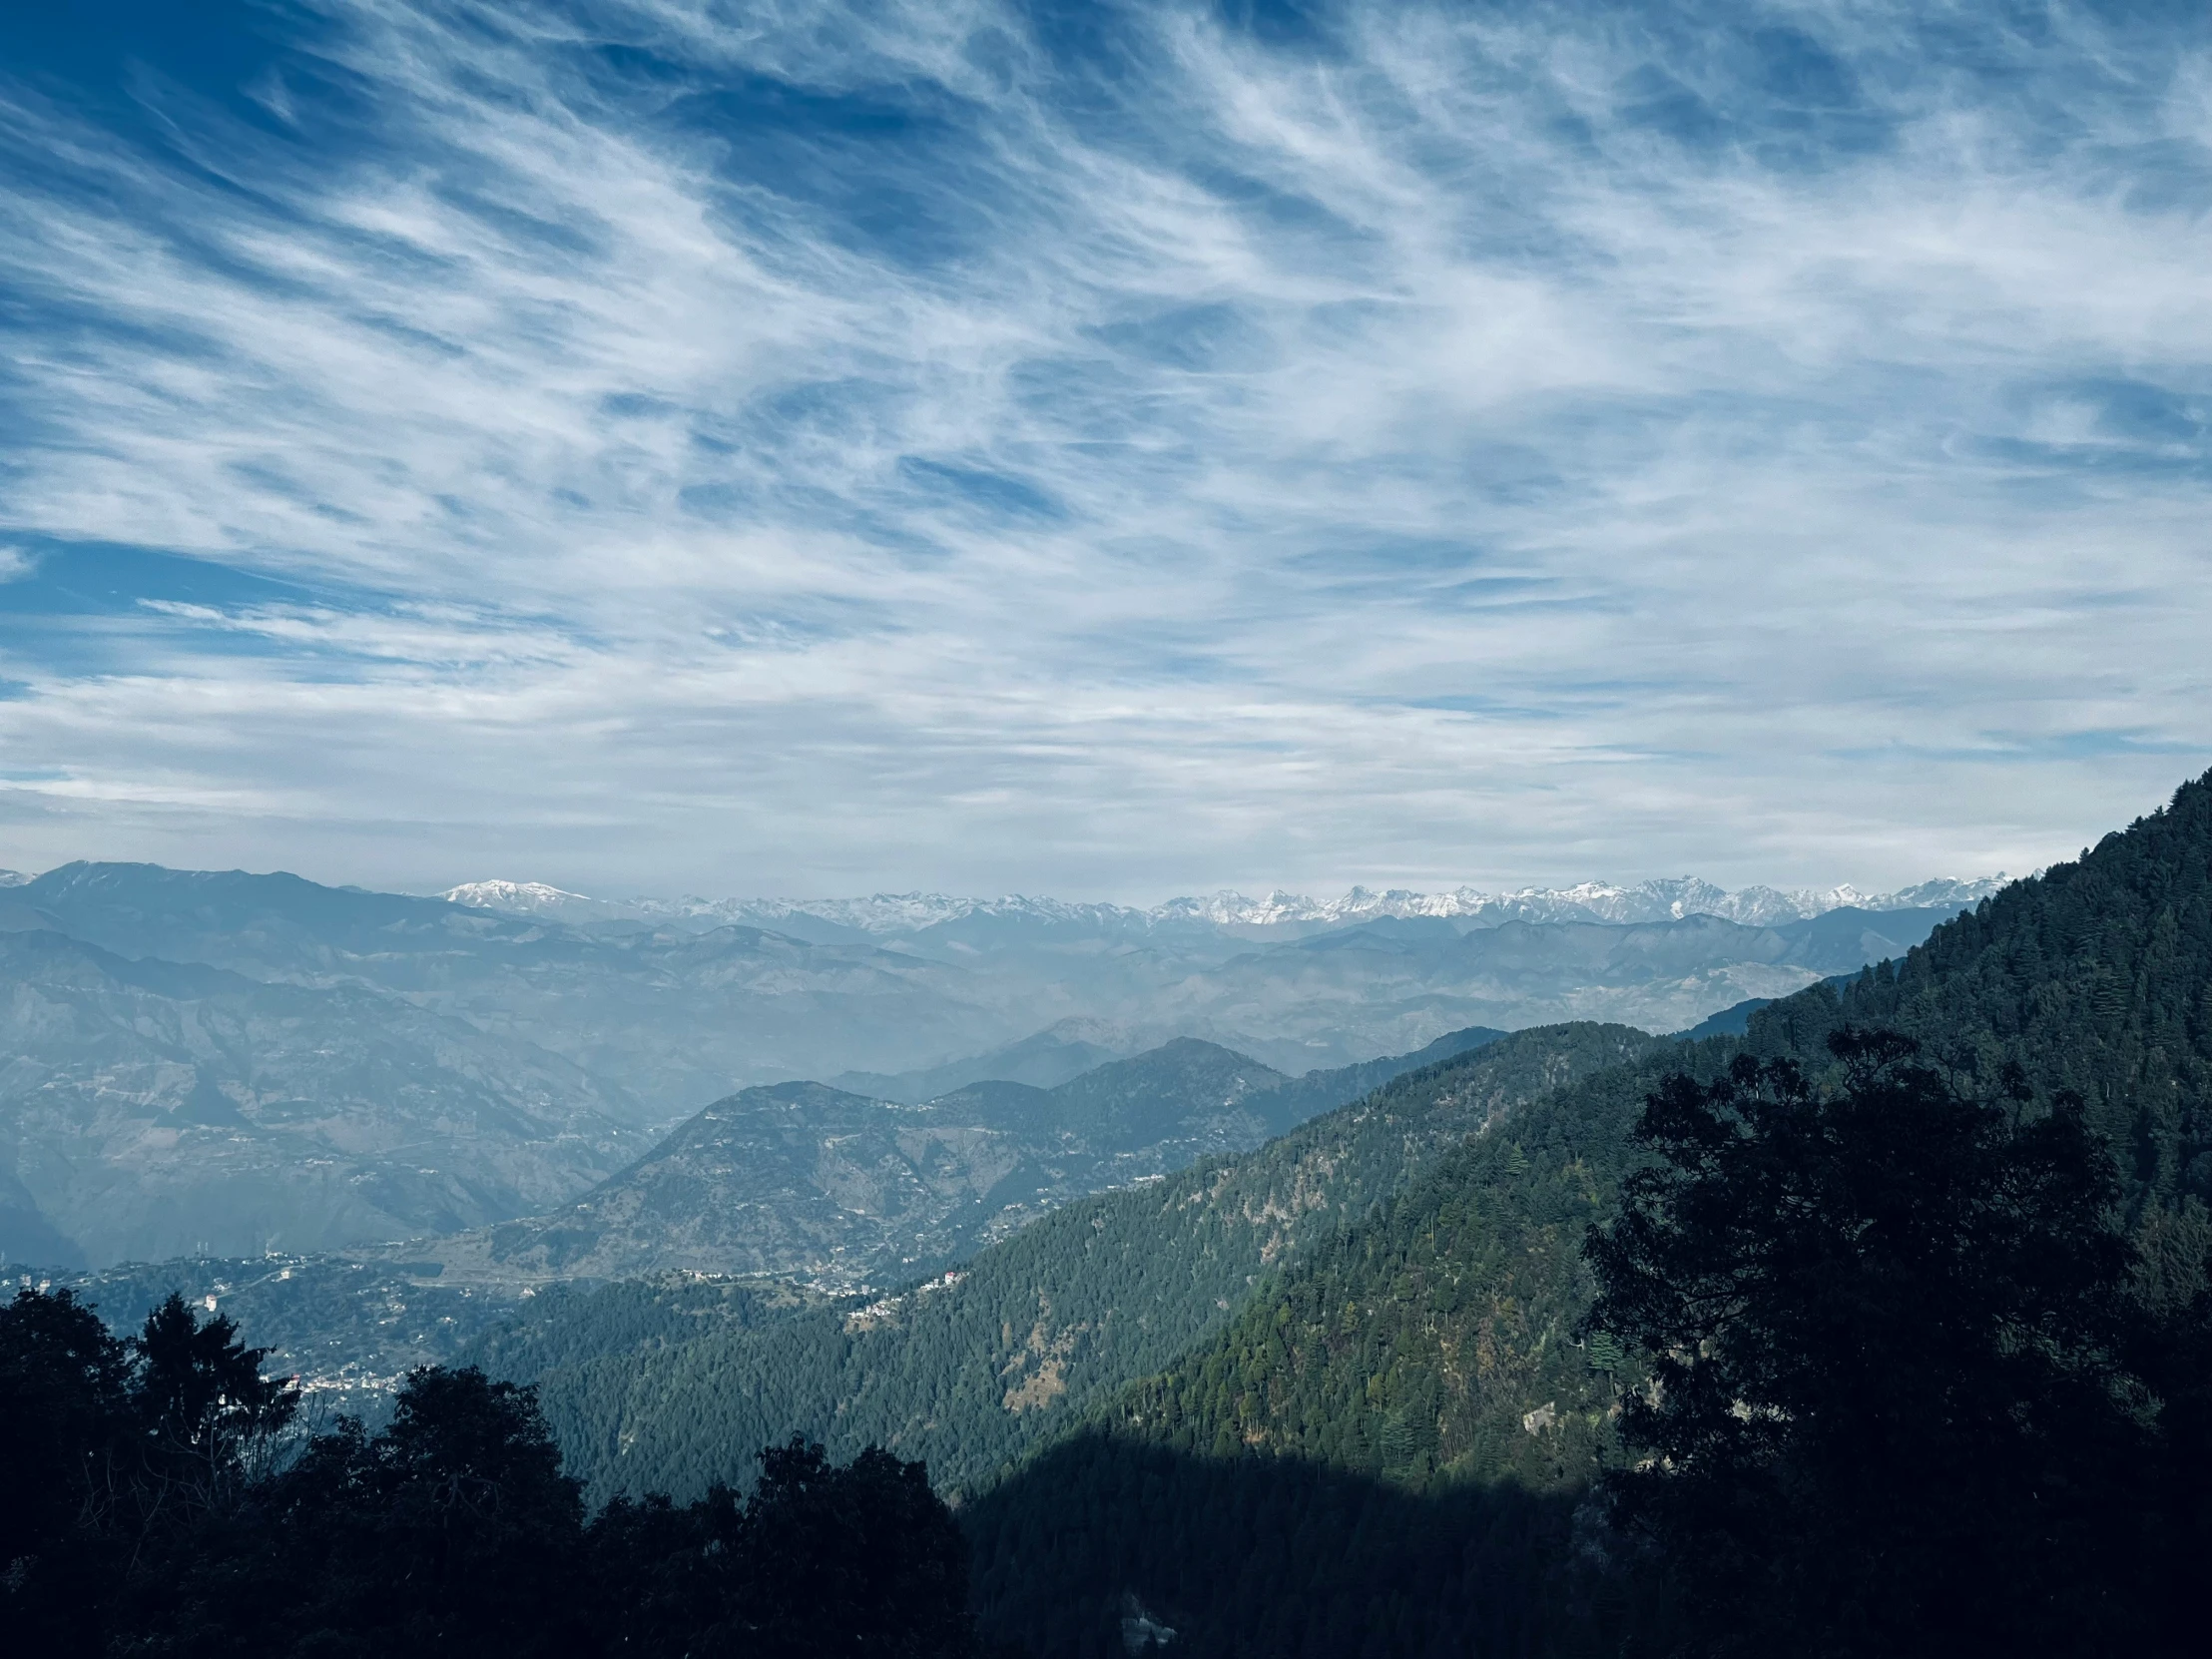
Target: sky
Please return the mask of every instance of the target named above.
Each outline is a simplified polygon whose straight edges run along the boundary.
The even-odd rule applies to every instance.
[[[2201,4],[1515,4],[472,3],[49,4],[0,15],[0,866],[119,856],[422,890],[493,875],[614,893],[1028,892],[1141,901],[1218,887],[1480,886],[1665,875],[1871,887],[2039,866],[2148,811],[2212,762],[2212,22]]]

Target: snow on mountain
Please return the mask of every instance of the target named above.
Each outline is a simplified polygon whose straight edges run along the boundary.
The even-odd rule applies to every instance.
[[[1498,922],[1509,920],[1638,923],[1708,914],[1754,926],[1807,918],[1848,906],[1880,911],[1973,903],[1994,893],[2010,879],[2001,873],[1987,878],[1933,880],[1892,893],[1865,893],[1847,884],[1831,888],[1783,890],[1757,884],[1732,892],[1696,877],[1654,879],[1628,887],[1594,880],[1563,888],[1530,887],[1493,893],[1467,886],[1433,894],[1397,889],[1377,892],[1357,885],[1340,899],[1323,901],[1275,889],[1259,900],[1232,891],[1171,900],[1150,912],[1154,917],[1180,917],[1226,925],[1261,926],[1295,923],[1346,924],[1379,917],[1463,916]]]
[[[464,883],[438,894],[449,902],[515,915],[573,922],[630,917],[634,912],[629,906],[572,892],[543,883],[492,879]]]
[[[1971,904],[1996,892],[2010,879],[2001,873],[1990,877],[1934,879],[1888,893],[1865,893],[1850,885],[1785,890],[1758,884],[1732,891],[1693,876],[1654,879],[1627,886],[1602,881],[1488,892],[1467,885],[1435,893],[1355,886],[1338,899],[1324,900],[1276,889],[1257,899],[1232,890],[1174,898],[1149,909],[1012,895],[987,900],[917,892],[821,899],[746,898],[600,899],[539,883],[491,880],[466,883],[443,894],[449,900],[517,914],[572,921],[618,917],[774,928],[802,916],[872,934],[910,934],[932,926],[976,916],[1113,926],[1179,923],[1232,927],[1347,925],[1384,917],[1464,917],[1496,925],[1507,921],[1641,923],[1705,914],[1755,926],[1805,919],[1847,906],[1880,911]]]
[[[1927,881],[1885,896],[1886,901],[1862,900],[1864,907],[1876,909],[1937,906],[1948,904],[1972,904],[1992,895],[2008,883],[2009,878],[2000,873],[1993,877],[1968,879],[1940,878]]]
[[[17,871],[0,869],[0,888],[24,885],[33,879],[31,875]]]

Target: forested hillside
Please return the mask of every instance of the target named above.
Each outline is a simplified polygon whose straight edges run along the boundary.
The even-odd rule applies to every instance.
[[[538,1382],[572,1467],[598,1490],[696,1490],[740,1474],[745,1448],[797,1430],[818,1436],[837,1454],[873,1442],[927,1461],[940,1484],[972,1488],[1131,1379],[1158,1368],[1229,1320],[1262,1278],[1373,1211],[1471,1133],[1551,1089],[1647,1053],[1653,1039],[1629,1028],[1580,1025],[1528,1031],[1410,1074],[1242,1158],[1208,1160],[1165,1180],[1076,1202],[975,1258],[965,1269],[878,1304],[801,1315],[763,1331],[722,1331],[687,1343],[560,1364],[534,1358],[549,1346],[606,1354],[596,1337],[574,1333],[503,1338],[481,1351],[495,1372]]]
[[[2015,883],[1937,931],[1894,968],[1880,969],[1845,988],[1833,1017],[1839,1022],[1892,1026],[1920,1038],[1950,1065],[1987,1078],[2015,1060],[2044,1093],[2073,1090],[2116,1150],[2137,1202],[2212,1201],[2212,775],[2180,788],[2169,807],[2105,837],[2077,861],[2055,865],[2039,877]],[[1829,1002],[1801,996],[1753,1020],[1753,1046],[1761,1051],[1806,1050],[1822,1032]]]
[[[1622,1358],[1601,1341],[1594,1350],[1574,1335],[1589,1292],[1578,1254],[1586,1226],[1609,1209],[1632,1159],[1627,1133],[1653,1081],[1678,1069],[1709,1070],[1715,1051],[1668,1045],[1639,1066],[1616,1068],[1528,1107],[1509,1124],[1454,1151],[1376,1221],[1323,1241],[1272,1291],[1255,1299],[1221,1336],[1174,1369],[1134,1385],[1115,1402],[1108,1420],[1178,1451],[1218,1457],[1252,1451],[1305,1458],[1414,1486],[1469,1477],[1540,1487],[1577,1477],[1594,1456]]]
[[[1970,1093],[2026,1089],[2032,1113],[2072,1089],[2122,1158],[2159,1307],[2181,1309],[2204,1294],[2205,1057],[2212,1052],[2212,779],[2185,786],[2170,808],[1938,930],[1926,946],[1843,989],[1820,985],[1752,1014],[1748,1035],[1658,1046],[1629,1065],[1566,1086],[1444,1160],[1374,1220],[1320,1242],[1226,1325],[1171,1366],[1122,1389],[968,1511],[987,1626],[1047,1652],[1107,1651],[1138,1604],[1195,1653],[1335,1653],[1349,1630],[1390,1631],[1380,1652],[1449,1651],[1479,1606],[1493,1627],[1478,1652],[1543,1653],[1608,1642],[1604,1597],[1583,1583],[1569,1596],[1569,1558],[1603,1546],[1574,1532],[1574,1501],[1621,1452],[1610,1411],[1618,1386],[1638,1381],[1637,1364],[1607,1332],[1577,1333],[1594,1291],[1582,1247],[1589,1224],[1611,1217],[1623,1177],[1648,1159],[1630,1137],[1647,1093],[1671,1072],[1716,1077],[1739,1051],[1791,1058],[1832,1080],[1828,1037],[1845,1024],[1898,1024]],[[1439,1551],[1434,1529],[1449,1524],[1459,1547]],[[1391,1563],[1428,1560],[1434,1570],[1408,1576]],[[1347,1552],[1375,1570],[1346,1571]]]
[[[1530,1029],[1406,1073],[1263,1146],[1070,1203],[956,1268],[874,1301],[686,1279],[547,1293],[468,1352],[495,1375],[535,1384],[568,1466],[596,1497],[665,1489],[684,1499],[748,1477],[756,1449],[800,1432],[843,1458],[880,1444],[959,1498],[986,1632],[1037,1654],[1125,1654],[1164,1644],[1195,1655],[1618,1653],[1626,1641],[1664,1648],[1682,1609],[1594,1495],[1649,1443],[1623,1440],[1622,1389],[1642,1389],[1669,1351],[1590,1322],[1602,1264],[1585,1250],[1655,1171],[1651,1100],[1762,1098],[1830,1100],[1851,1068],[1847,1027],[1896,1026],[1934,1063],[1911,1087],[2021,1147],[2112,1144],[2128,1240],[2096,1232],[2097,1154],[2082,1164],[2084,1282],[2108,1300],[2074,1307],[2066,1363],[2092,1382],[2052,1393],[2111,1455],[2064,1466],[2127,1470],[2152,1531],[2103,1549],[2146,1585],[2174,1580],[2207,1507],[2180,1475],[2205,1463],[2207,1079],[2212,1048],[2212,780],[2184,787],[2171,808],[1949,924],[1905,959],[1753,1010],[1742,1033],[1663,1041],[1621,1026]],[[955,1097],[974,1130],[1189,1147],[1260,1134],[1376,1074],[1357,1068],[1290,1081],[1211,1045],[1182,1042],[1048,1091],[981,1083]],[[1971,1432],[2018,1415],[1983,1403],[1956,1416]],[[836,1098],[919,1126],[929,1110]],[[2089,1140],[2028,1134],[2044,1122],[2082,1124]],[[809,1085],[755,1096],[794,1109]],[[1729,1212],[1764,1225],[1774,1205]]]
[[[1321,1113],[1356,1100],[1399,1076],[1495,1042],[1507,1033],[1485,1026],[1472,1026],[1445,1034],[1412,1053],[1382,1057],[1340,1068],[1310,1070],[1277,1086],[1264,1100],[1256,1102],[1279,1134]]]
[[[1064,1095],[1009,1082],[975,1082],[917,1112],[799,1084],[752,1092],[770,1111],[705,1114],[587,1203],[487,1232],[334,1254],[264,1253],[242,1258],[198,1257],[65,1270],[20,1237],[6,1277],[70,1287],[124,1329],[174,1291],[220,1308],[251,1332],[320,1405],[382,1415],[408,1368],[445,1362],[524,1311],[530,1332],[568,1332],[567,1362],[584,1358],[588,1332],[629,1353],[634,1335],[617,1304],[687,1309],[684,1318],[652,1334],[654,1346],[704,1334],[756,1293],[778,1306],[819,1306],[886,1264],[893,1283],[967,1254],[1059,1203],[1179,1164],[1222,1141],[1242,1146],[1366,1093],[1387,1078],[1494,1040],[1502,1033],[1478,1028],[1448,1034],[1414,1053],[1287,1078],[1211,1044],[1180,1041],[1132,1058]],[[812,1261],[796,1252],[777,1265],[825,1270],[812,1290],[786,1280],[752,1289],[727,1275],[812,1225],[821,1247]],[[959,1180],[958,1157],[909,1161],[929,1149],[967,1157],[986,1189]],[[810,1096],[825,1097],[848,1118],[792,1111]],[[794,1144],[762,1144],[757,1132],[781,1116]],[[38,1219],[28,1204],[10,1211],[0,1191],[0,1247],[10,1220]],[[155,964],[169,975],[227,973]],[[881,1202],[886,1188],[907,1207]]]
[[[422,1247],[449,1275],[496,1282],[609,1279],[670,1270],[793,1277],[839,1290],[901,1283],[942,1269],[1083,1195],[1164,1176],[1205,1156],[1247,1152],[1318,1111],[1345,1104],[1390,1076],[1496,1038],[1479,1027],[1440,1038],[1418,1053],[1289,1078],[1239,1053],[1188,1037],[1097,1067],[1048,1091],[1008,1081],[979,1081],[916,1106],[871,1099],[809,1082],[751,1088],[703,1110],[629,1167],[562,1209]]]
[[[1134,1595],[1204,1655],[1334,1654],[1349,1631],[1393,1630],[1389,1653],[1424,1654],[1476,1624],[1490,1628],[1482,1653],[1544,1653],[1560,1638],[1575,1505],[1615,1447],[1608,1417],[1616,1385],[1634,1381],[1635,1366],[1608,1341],[1575,1336],[1592,1288],[1579,1252],[1587,1225],[1606,1214],[1635,1155],[1628,1134],[1648,1090],[1675,1068],[1712,1069],[1733,1047],[1732,1043],[1656,1044],[1644,1058],[1568,1085],[1455,1151],[1374,1221],[1323,1241],[1212,1340],[1095,1407],[1083,1424],[967,1511],[986,1626],[1041,1653],[1091,1653],[1118,1639],[1121,1598]]]

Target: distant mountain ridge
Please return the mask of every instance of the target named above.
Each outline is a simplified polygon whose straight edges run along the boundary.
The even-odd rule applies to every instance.
[[[1010,1081],[977,1081],[918,1105],[875,1099],[807,1081],[754,1087],[704,1109],[630,1166],[564,1207],[455,1238],[409,1243],[404,1252],[437,1257],[444,1277],[498,1281],[609,1280],[667,1271],[789,1277],[833,1290],[910,1278],[961,1258],[1088,1194],[1160,1178],[1209,1156],[1245,1152],[1399,1075],[1496,1042],[1504,1033],[1478,1028],[1450,1034],[1417,1052],[1292,1078],[1218,1045],[1184,1037],[1090,1069],[1050,1090]]]
[[[1052,1085],[1107,1054],[1182,1034],[1220,1043],[1291,1074],[1398,1052],[1473,1023],[1505,1029],[1581,1017],[1675,1030],[1748,997],[1784,995],[1815,979],[1903,952],[1977,884],[1949,883],[1945,903],[1914,909],[1831,908],[1810,919],[1755,925],[1681,907],[1720,900],[1650,884],[1638,904],[1671,912],[1643,923],[1590,918],[1604,894],[1585,889],[1574,903],[1585,919],[1535,920],[1524,914],[1389,914],[1395,897],[1366,918],[1233,927],[1181,914],[1031,900],[894,902],[737,921],[701,914],[681,923],[610,914],[610,902],[519,884],[475,894],[514,909],[316,884],[293,875],[78,862],[0,890],[0,929],[50,929],[132,958],[208,963],[272,983],[371,986],[561,1056],[636,1104],[633,1122],[658,1129],[741,1086],[802,1077],[916,1099],[990,1076]],[[1072,1020],[1093,1022],[1093,1036],[1045,1038]],[[956,909],[911,933],[879,928]],[[592,912],[566,920],[544,910],[573,902]]]
[[[1229,1323],[1254,1289],[1399,1192],[1458,1144],[1555,1087],[1641,1057],[1659,1045],[1644,1033],[1617,1026],[1577,1025],[1519,1032],[1460,1051],[1425,1055],[1390,1079],[1342,1078],[1351,1096],[1250,1153],[1204,1160],[1163,1180],[1081,1198],[943,1274],[866,1305],[826,1307],[768,1329],[734,1329],[707,1322],[644,1348],[605,1329],[589,1298],[549,1304],[469,1354],[497,1375],[539,1383],[570,1467],[604,1496],[623,1490],[703,1491],[713,1480],[745,1480],[752,1446],[802,1430],[844,1454],[872,1440],[928,1463],[934,1481],[973,1490],[1116,1390]]]
[[[872,935],[908,933],[973,915],[1140,927],[1186,923],[1238,928],[1317,924],[1334,926],[1385,917],[1461,917],[1496,923],[1512,920],[1641,923],[1705,914],[1754,926],[1810,918],[1841,908],[1883,911],[1969,905],[1995,893],[2010,879],[2002,873],[1987,877],[1931,879],[1893,892],[1868,893],[1851,886],[1785,889],[1756,884],[1732,892],[1695,876],[1649,880],[1626,886],[1594,879],[1563,888],[1530,887],[1492,892],[1466,885],[1440,892],[1354,887],[1338,899],[1322,900],[1278,889],[1256,899],[1235,891],[1173,898],[1149,908],[1018,895],[982,898],[915,892],[822,899],[594,897],[535,882],[485,880],[463,883],[438,895],[454,903],[576,922],[623,919],[776,925],[806,918]]]
[[[732,1082],[814,1073],[824,1049],[868,1059],[910,1053],[904,1031],[917,1025],[980,1045],[1016,1034],[957,966],[884,949],[865,937],[854,948],[827,947],[760,927],[630,928],[615,936],[425,897],[322,886],[287,873],[176,870],[157,865],[78,862],[0,891],[0,931],[46,928],[129,958],[212,964],[269,983],[371,987],[557,1054],[613,1085],[634,1123],[657,1128],[728,1092]]]
[[[1108,1061],[1126,1058],[1157,1044],[1129,1026],[1073,1016],[1018,1041],[987,1052],[904,1073],[845,1072],[827,1080],[832,1087],[915,1105],[974,1083],[989,1080],[1017,1082],[1050,1089]]]
[[[977,1083],[918,1111],[810,1084],[772,1085],[710,1108],[582,1201],[514,1225],[327,1254],[255,1251],[245,1258],[200,1257],[69,1270],[69,1242],[37,1237],[38,1212],[0,1185],[0,1276],[51,1279],[92,1300],[116,1329],[128,1332],[173,1287],[230,1313],[330,1408],[380,1413],[409,1366],[449,1362],[496,1324],[527,1310],[534,1330],[561,1325],[589,1348],[605,1340],[609,1301],[645,1318],[656,1348],[724,1327],[725,1303],[847,1306],[856,1281],[909,1279],[951,1246],[1000,1239],[1065,1199],[1079,1204],[1102,1183],[1132,1194],[1160,1190],[1141,1175],[1183,1165],[1193,1149],[1305,1122],[1391,1080],[1503,1041],[1503,1033],[1478,1029],[1451,1033],[1417,1052],[1288,1079],[1209,1044],[1170,1044],[1058,1095],[1018,1084]],[[1054,1169],[1011,1169],[985,1191],[999,1208],[975,1203],[971,1174],[1003,1168],[1007,1151],[1045,1154]],[[720,1268],[766,1260],[816,1281],[729,1279]],[[1042,1174],[1053,1189],[1023,1195],[1023,1181]],[[567,1315],[580,1300],[594,1310],[580,1327]],[[635,1271],[647,1278],[601,1284],[603,1274]],[[559,1274],[581,1275],[583,1286],[564,1292]],[[1264,1207],[1245,1218],[1254,1226],[1272,1226]]]
[[[630,1103],[559,1056],[367,987],[269,984],[215,965],[126,958],[50,929],[0,929],[0,1257],[43,1263],[328,1248],[357,1239],[463,1228],[535,1210],[634,1158],[643,1136],[622,1122]]]
[[[1290,1078],[1357,1067],[1463,1030],[1594,1019],[1672,1031],[1751,998],[1783,997],[1815,980],[1903,954],[1956,906],[1829,909],[1814,917],[1753,926],[1701,911],[1637,923],[1587,919],[1596,891],[1574,900],[1586,919],[1533,920],[1521,914],[1380,914],[1252,927],[1102,905],[902,899],[749,921],[644,919],[591,899],[520,885],[476,895],[517,909],[321,885],[294,875],[77,861],[0,890],[0,1006],[20,1019],[19,1052],[0,1080],[0,1250],[54,1259],[331,1249],[527,1217],[583,1194],[651,1137],[744,1089],[806,1080],[910,1106],[992,1082],[1053,1089],[1098,1066],[1180,1037],[1215,1044]],[[67,958],[110,986],[97,994],[50,981]],[[1709,899],[1655,887],[1640,902],[1687,905]],[[32,940],[73,941],[77,952],[33,949]]]

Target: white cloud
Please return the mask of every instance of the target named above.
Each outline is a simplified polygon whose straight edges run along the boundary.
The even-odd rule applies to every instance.
[[[190,173],[17,87],[6,143],[65,164],[0,207],[0,259],[19,289],[81,320],[17,339],[22,425],[3,522],[11,534],[165,546],[379,601],[154,610],[128,674],[18,644],[5,672],[33,689],[0,707],[23,850],[280,862],[420,885],[507,868],[579,885],[728,889],[924,884],[1146,895],[1217,882],[1516,881],[1699,868],[1719,878],[1894,884],[1937,871],[2032,866],[2139,809],[2206,758],[2212,232],[2186,181],[2208,164],[2204,58],[2072,18],[2045,44],[1991,39],[1994,74],[1932,57],[1910,10],[1779,8],[1856,81],[1852,118],[1760,82],[1709,26],[1687,47],[1646,7],[1506,27],[1458,10],[1360,10],[1324,51],[1265,44],[1164,7],[1121,64],[1069,61],[996,6],[717,8],[663,3],[607,13],[598,29],[664,55],[666,74],[624,82],[553,21],[475,7],[349,6],[324,47],[375,113],[365,130],[328,134],[308,62],[256,85],[276,135],[172,88],[148,92],[195,163]],[[1723,131],[1690,143],[1638,108],[1667,83]]]

